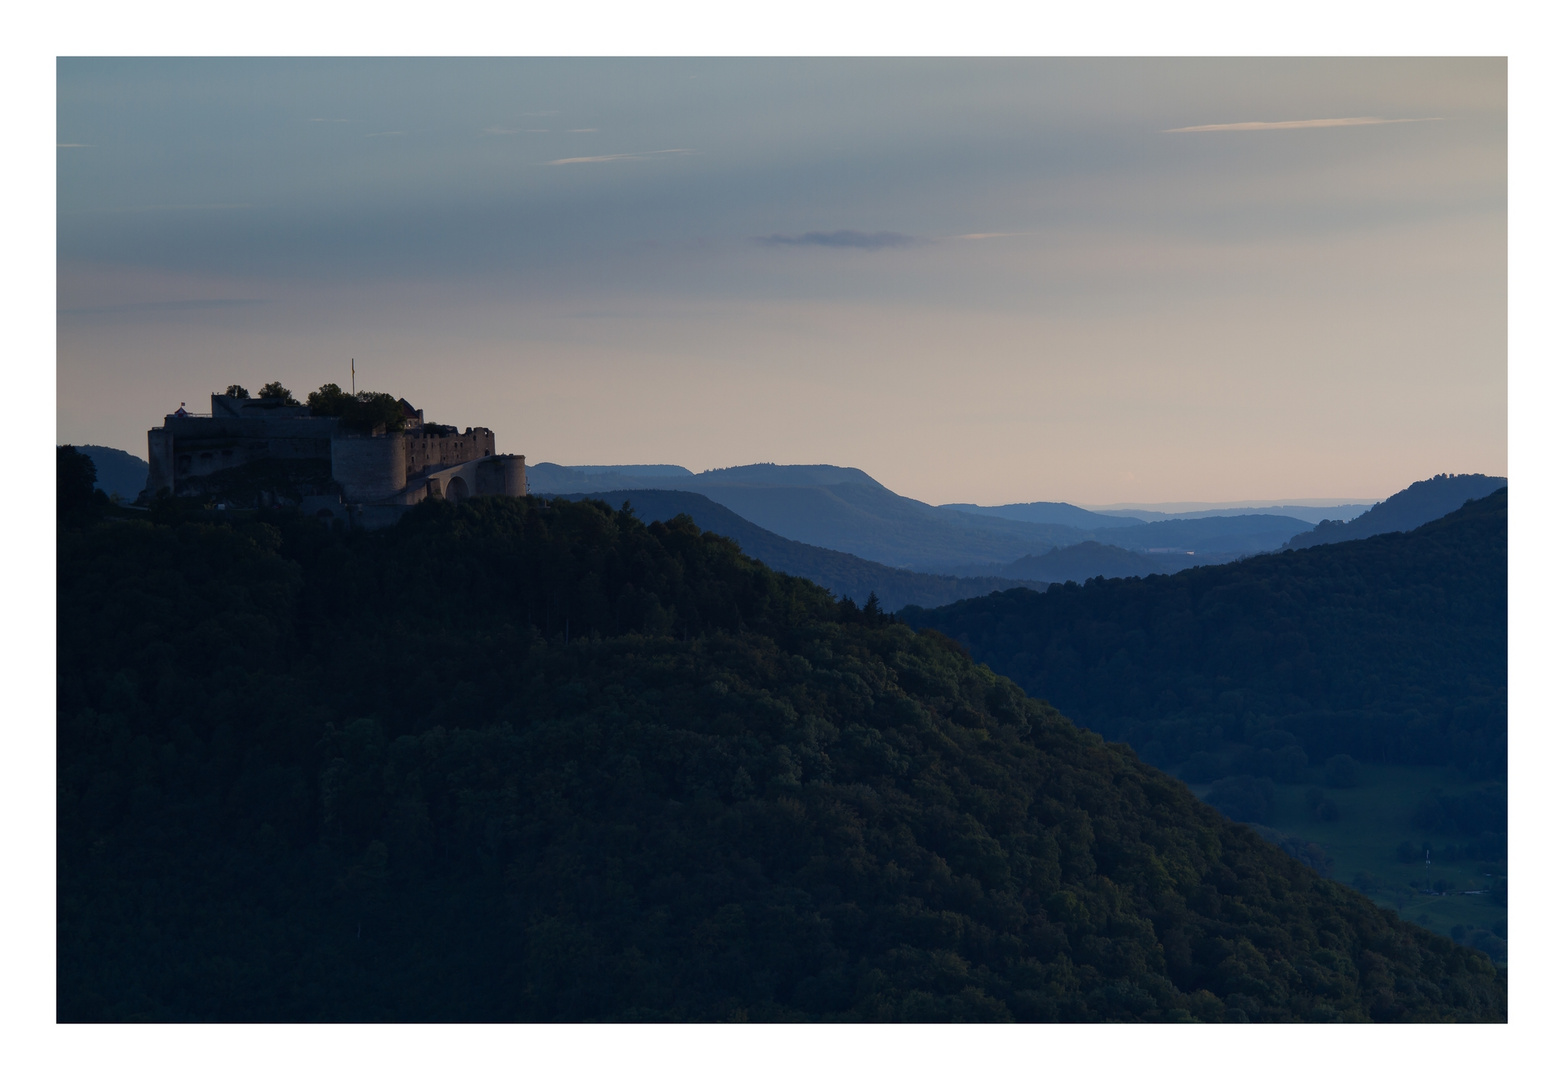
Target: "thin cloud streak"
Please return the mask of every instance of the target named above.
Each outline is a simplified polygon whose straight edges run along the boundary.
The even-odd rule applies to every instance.
[[[605,155],[555,159],[546,163],[551,166],[587,163],[609,162],[613,161],[635,159],[642,155],[627,153]]]
[[[811,232],[795,235],[775,234],[757,239],[760,243],[770,246],[815,246],[844,249],[877,250],[888,248],[903,247],[926,242],[923,238],[887,231],[869,233],[856,230],[837,230],[832,232]]]
[[[56,145],[57,149],[62,148],[89,148],[94,144],[66,143],[57,143]]]
[[[686,148],[675,148],[662,150],[592,156],[563,158],[550,161],[545,164],[552,166],[586,163],[595,163],[625,160],[638,160],[649,156],[663,154],[680,154],[694,152]]]
[[[1170,129],[1164,129],[1164,133],[1194,133],[1198,132],[1303,129],[1425,122],[1440,120],[1442,117],[1402,118],[1353,117],[1286,121],[1253,121],[1223,124],[1200,125]]]

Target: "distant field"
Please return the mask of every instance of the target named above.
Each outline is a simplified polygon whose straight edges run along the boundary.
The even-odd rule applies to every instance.
[[[1334,861],[1330,877],[1361,890],[1381,905],[1397,910],[1403,917],[1447,936],[1457,924],[1497,933],[1502,930],[1507,908],[1494,903],[1491,895],[1458,895],[1466,890],[1488,890],[1507,875],[1507,860],[1491,861],[1442,858],[1440,852],[1446,845],[1463,843],[1464,838],[1428,832],[1413,825],[1411,818],[1420,799],[1435,787],[1449,794],[1467,793],[1489,785],[1469,782],[1442,767],[1360,766],[1360,786],[1348,789],[1326,788],[1321,769],[1315,767],[1301,784],[1276,784],[1275,810],[1269,825],[1276,830],[1320,845]],[[1309,811],[1305,794],[1310,787],[1320,787],[1340,810],[1339,819],[1324,822]],[[1421,845],[1414,864],[1399,862],[1396,848],[1404,841],[1433,847],[1434,859],[1430,875],[1425,875]],[[1421,895],[1427,876],[1447,882],[1447,896]],[[1196,794],[1205,797],[1210,785],[1191,785]],[[1501,948],[1493,959],[1502,966],[1506,961]]]

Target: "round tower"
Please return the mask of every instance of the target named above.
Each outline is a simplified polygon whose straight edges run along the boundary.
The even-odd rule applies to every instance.
[[[477,495],[497,495],[520,496],[527,494],[525,463],[524,455],[492,455],[479,460],[475,468]]]
[[[345,501],[351,503],[373,503],[387,499],[401,491],[406,485],[406,451],[404,435],[400,432],[369,436],[339,432],[331,439],[332,478],[343,487]]]

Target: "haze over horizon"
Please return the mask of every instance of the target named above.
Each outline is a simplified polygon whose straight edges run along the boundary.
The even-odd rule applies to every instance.
[[[435,421],[494,428],[500,449],[539,462],[676,462],[694,470],[766,461],[857,466],[897,492],[932,503],[1062,501],[1085,505],[1379,500],[1436,472],[1507,474],[1507,64],[1501,60],[59,60],[57,68],[58,442],[109,444],[145,457],[145,430],[174,408],[228,385],[280,380],[300,395],[358,366],[358,386],[407,396]]]

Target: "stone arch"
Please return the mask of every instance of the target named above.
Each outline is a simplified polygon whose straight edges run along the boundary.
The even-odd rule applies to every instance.
[[[469,497],[470,492],[467,484],[461,476],[451,476],[447,481],[445,487],[445,498],[454,502],[462,501]]]

